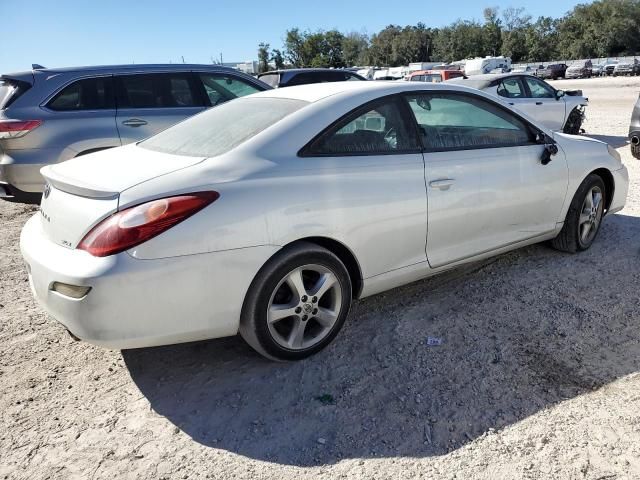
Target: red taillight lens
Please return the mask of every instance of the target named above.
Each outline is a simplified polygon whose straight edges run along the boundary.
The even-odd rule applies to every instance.
[[[192,193],[185,195],[165,198],[152,201],[118,212],[102,221],[87,234],[76,248],[84,250],[94,256],[103,257],[115,254],[131,248],[144,242],[156,236],[193,215],[219,198],[219,193],[214,191]]]
[[[0,120],[0,138],[17,138],[25,135],[42,124],[42,120]]]

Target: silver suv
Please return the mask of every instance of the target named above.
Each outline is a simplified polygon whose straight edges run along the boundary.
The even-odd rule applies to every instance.
[[[0,75],[0,197],[17,201],[38,201],[45,184],[39,172],[43,166],[101,150],[127,144],[150,136],[187,117],[231,99],[271,88],[266,84],[250,76],[229,68],[207,65],[180,65],[137,65],[48,69],[37,66],[30,72]]]

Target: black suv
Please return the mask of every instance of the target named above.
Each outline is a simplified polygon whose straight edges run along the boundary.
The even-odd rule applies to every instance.
[[[333,69],[324,69],[319,68],[315,69],[293,69],[269,71],[258,75],[258,79],[275,88],[316,83],[346,81],[367,81],[364,77],[347,70]]]
[[[564,78],[568,67],[566,64],[551,64],[542,69],[537,70],[536,74],[539,78],[546,79],[550,79],[555,80],[559,78]]]

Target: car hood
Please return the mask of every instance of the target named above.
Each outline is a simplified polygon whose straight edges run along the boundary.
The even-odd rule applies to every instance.
[[[152,151],[133,144],[127,146],[110,149],[79,157],[57,164],[45,167],[40,171],[47,181],[58,189],[75,195],[92,198],[111,198],[118,197],[119,193],[138,184],[152,179],[202,162],[206,158],[202,157],[181,156]]]

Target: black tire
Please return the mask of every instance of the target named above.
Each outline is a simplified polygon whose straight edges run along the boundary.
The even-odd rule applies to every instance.
[[[255,277],[246,295],[241,315],[240,334],[247,343],[259,353],[270,359],[278,361],[290,361],[304,359],[316,353],[328,345],[335,337],[343,326],[351,305],[352,295],[352,286],[348,271],[338,257],[328,250],[313,243],[299,242],[280,251],[265,264]],[[333,274],[337,280],[337,288],[341,288],[339,296],[334,292],[329,294],[340,308],[337,318],[331,327],[324,327],[327,331],[318,342],[306,348],[286,348],[277,339],[278,333],[272,334],[268,322],[268,310],[273,299],[287,287],[283,282],[296,269],[307,265],[319,266]],[[302,318],[303,310],[300,315],[293,315],[278,321],[291,323],[291,334],[297,324]],[[303,329],[316,327],[317,320],[310,314],[308,320],[306,314]],[[319,308],[324,297],[317,300]],[[287,301],[297,303],[297,299]],[[309,305],[301,302],[301,306]],[[313,278],[306,280],[313,282]],[[309,288],[306,281],[305,288]],[[273,322],[271,329],[275,327]]]
[[[562,132],[569,134],[576,135],[580,134],[581,129],[583,121],[583,113],[576,107],[570,112]]]
[[[601,177],[591,173],[582,183],[576,192],[568,210],[563,227],[558,236],[551,241],[552,247],[563,252],[574,253],[581,251],[587,250],[594,242],[601,225],[604,214],[604,206],[607,194],[604,183]],[[593,233],[589,235],[588,239],[584,241],[580,233],[580,218],[587,194],[591,194],[593,187],[599,188],[602,194],[602,198],[597,209],[599,212],[598,222]]]

